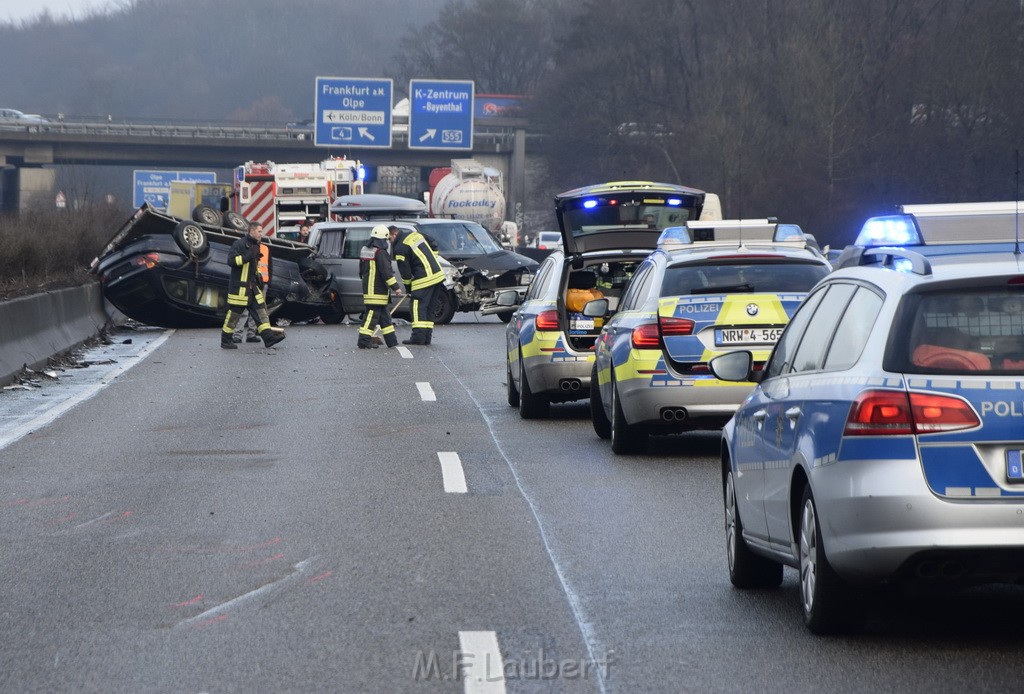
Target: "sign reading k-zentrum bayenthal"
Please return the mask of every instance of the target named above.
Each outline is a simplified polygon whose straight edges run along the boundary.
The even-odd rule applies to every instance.
[[[473,145],[473,131],[474,117],[473,108],[475,85],[473,81],[442,80],[411,80],[409,88],[410,100],[409,131],[408,147],[414,149],[472,150]]]
[[[392,144],[392,107],[393,81],[388,79],[348,78],[340,77],[316,77],[315,111],[316,117],[314,145],[319,146],[333,146],[390,148]]]

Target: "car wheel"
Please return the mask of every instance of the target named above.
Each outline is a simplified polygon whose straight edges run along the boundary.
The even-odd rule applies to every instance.
[[[612,450],[617,454],[629,454],[643,452],[646,448],[648,436],[638,425],[631,425],[626,422],[617,390],[614,374],[610,384],[612,417],[610,424],[610,434]]]
[[[500,312],[496,314],[500,321],[507,324],[511,321],[514,311],[503,311],[505,312]]]
[[[593,427],[598,437],[602,439],[608,439],[611,435],[611,423],[606,415],[601,397],[598,381],[597,365],[595,364],[591,372],[590,408]]]
[[[733,585],[741,589],[758,588],[774,588],[781,584],[783,577],[783,566],[779,563],[763,557],[752,552],[742,538],[743,529],[736,500],[733,472],[729,470],[726,477],[724,492],[725,522],[729,576]]]
[[[522,419],[534,419],[548,416],[550,408],[550,402],[546,397],[533,393],[530,386],[527,373],[523,365],[522,358],[520,361],[519,413]]]
[[[825,554],[820,527],[812,494],[809,486],[804,490],[799,530],[799,559],[801,603],[806,627],[815,634],[835,634],[855,631],[863,626],[863,612],[859,595],[835,573]]]
[[[511,371],[511,365],[507,360],[507,378],[506,382],[507,400],[509,406],[514,407],[518,407],[520,404],[520,394],[513,381]]]
[[[199,225],[192,221],[184,220],[177,224],[172,233],[172,237],[180,248],[188,255],[197,257],[201,256],[208,250],[209,246],[208,240],[204,231]]]
[[[248,232],[250,225],[249,221],[241,215],[232,211],[228,211],[223,214],[223,226],[243,232]]]
[[[442,325],[450,323],[458,309],[458,298],[449,290],[445,290],[436,293],[431,312],[433,319],[433,323]]]
[[[320,313],[320,319],[326,324],[334,325],[339,324],[345,319],[346,315],[342,308],[340,298],[335,298],[331,303],[329,308],[327,308]]]
[[[220,212],[215,208],[209,205],[203,204],[199,204],[192,210],[192,220],[204,224],[215,226],[221,226],[222,216]]]

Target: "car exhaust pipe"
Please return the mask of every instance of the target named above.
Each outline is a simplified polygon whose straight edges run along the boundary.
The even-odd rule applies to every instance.
[[[680,422],[686,420],[688,417],[688,411],[684,408],[664,408],[661,412],[661,417],[663,421],[671,422],[676,421]]]
[[[955,580],[961,578],[966,572],[966,568],[960,562],[954,561],[946,561],[941,566],[940,572],[943,579],[950,580]]]
[[[577,379],[562,379],[559,383],[559,389],[566,392],[575,391],[579,391],[581,387],[581,382]]]
[[[920,578],[928,580],[934,580],[940,575],[941,567],[937,561],[923,561],[916,568],[916,575]]]

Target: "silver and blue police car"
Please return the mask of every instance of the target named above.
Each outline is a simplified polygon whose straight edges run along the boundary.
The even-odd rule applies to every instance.
[[[594,429],[601,438],[610,438],[615,453],[638,453],[646,447],[649,434],[668,434],[697,429],[717,429],[724,425],[754,385],[722,381],[711,375],[707,364],[712,357],[735,350],[753,350],[755,362],[762,363],[808,291],[832,269],[820,252],[790,226],[768,219],[691,222],[665,229],[657,249],[637,269],[618,306],[597,337],[591,383],[591,410]],[[599,315],[602,306],[588,307],[585,313]]]
[[[830,633],[859,628],[864,619],[864,587],[910,581],[938,585],[1024,580],[1024,256],[1015,242],[1016,203],[904,206],[897,215],[867,220],[856,243],[840,256],[835,271],[813,289],[782,335],[762,372],[754,372],[755,355],[746,350],[719,357],[709,364],[720,379],[758,384],[723,430],[722,475],[729,571],[733,585],[742,588],[778,586],[785,565],[799,570],[804,621],[811,632]]]
[[[523,419],[547,416],[550,404],[589,398],[595,339],[603,324],[603,315],[585,316],[581,311],[588,301],[602,297],[613,307],[637,265],[653,251],[663,230],[698,218],[706,208],[718,210],[717,197],[699,190],[671,184],[640,181],[620,181],[588,186],[563,193],[554,198],[563,244],[543,260],[524,299],[506,328],[507,396],[509,406],[517,406]],[[515,292],[501,292],[496,299],[500,306],[517,303]]]

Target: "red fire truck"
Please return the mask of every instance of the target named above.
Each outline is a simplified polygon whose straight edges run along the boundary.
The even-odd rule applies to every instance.
[[[363,169],[359,161],[342,157],[326,159],[320,162],[280,164],[271,161],[263,162],[250,161],[236,168],[234,210],[250,221],[262,224],[266,234],[287,237],[296,233],[299,225],[303,220],[319,221],[330,219],[330,203],[340,195],[363,194]]]

